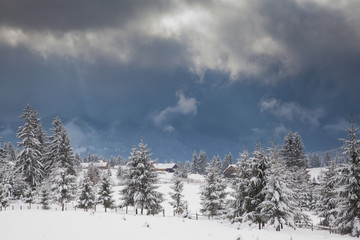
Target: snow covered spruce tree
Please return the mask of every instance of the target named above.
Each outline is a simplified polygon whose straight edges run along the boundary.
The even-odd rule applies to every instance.
[[[227,194],[225,193],[226,186],[219,174],[218,164],[216,158],[214,158],[207,169],[207,173],[205,185],[201,186],[201,193],[200,191],[202,208],[201,207],[200,211],[208,216],[209,218],[225,214],[225,199]]]
[[[207,156],[205,152],[201,150],[200,151],[198,161],[198,173],[204,175],[206,174],[207,162]]]
[[[158,187],[155,185],[157,182],[157,174],[153,166],[153,162],[150,158],[151,156],[150,149],[148,149],[146,143],[145,145],[142,138],[138,146],[133,148],[127,164],[128,168],[125,178],[124,188],[121,192],[123,201],[122,206],[132,206],[136,208],[136,213],[139,208],[142,215],[144,213],[144,209],[147,210],[147,214],[156,214],[162,210],[161,203],[163,201],[163,197],[160,192],[156,191]]]
[[[333,162],[328,160],[327,166],[325,172],[321,174],[320,179],[319,199],[316,205],[316,208],[318,212],[318,216],[321,218],[320,225],[334,227],[335,220],[337,216],[337,207],[339,199],[337,195],[336,189],[338,185],[337,172],[334,160]]]
[[[25,120],[24,126],[19,127],[18,131],[17,136],[21,141],[18,147],[22,149],[18,156],[16,164],[16,168],[18,172],[22,174],[25,182],[29,184],[31,188],[34,188],[40,184],[42,179],[44,175],[43,168],[43,164],[41,163],[42,155],[42,146],[39,140],[37,139],[39,127],[37,122],[34,122],[34,112],[28,104],[20,118]]]
[[[294,192],[289,188],[288,179],[287,180],[288,173],[281,158],[280,154],[276,146],[274,144],[268,151],[268,157],[270,165],[270,168],[266,169],[266,185],[262,191],[264,195],[264,200],[259,204],[261,218],[262,218],[264,222],[274,225],[276,231],[280,231],[284,224],[294,227],[294,221],[295,213],[299,212],[295,198]]]
[[[266,185],[266,173],[269,166],[267,157],[263,148],[261,144],[257,143],[255,147],[251,161],[248,167],[250,182],[245,191],[247,194],[245,198],[245,211],[244,220],[249,221],[253,223],[258,223],[260,230],[265,221],[264,217],[261,213],[261,203],[265,200],[265,195],[263,191]]]
[[[67,134],[66,130],[61,121],[57,116],[53,123],[54,128],[58,129],[55,133],[54,138],[58,139],[52,143],[54,150],[56,153],[54,166],[53,166],[48,179],[53,196],[54,201],[60,204],[63,212],[66,203],[74,199],[76,192],[76,173],[74,167],[74,156],[72,148],[70,144],[70,140]]]
[[[282,147],[281,152],[283,158],[291,175],[291,180],[292,184],[291,187],[298,196],[299,201],[299,205],[303,208],[309,208],[311,204],[310,183],[310,177],[309,173],[307,169],[307,162],[304,147],[299,133],[295,132],[294,134],[290,131],[286,137],[285,135],[284,144]]]
[[[49,180],[51,184],[51,190],[53,201],[60,204],[61,206],[62,211],[66,210],[65,209],[65,204],[69,202],[75,198],[76,190],[76,176],[68,173],[67,169],[61,165],[59,161],[58,163],[56,163],[50,175]]]
[[[187,202],[184,200],[183,199],[184,195],[182,194],[183,190],[183,184],[180,178],[175,176],[172,179],[172,181],[173,185],[169,187],[174,191],[169,193],[169,194],[172,200],[168,203],[173,207],[174,211],[174,214],[180,215],[186,212],[187,210]]]
[[[345,143],[344,150],[344,154],[347,156],[348,164],[347,168],[342,171],[341,185],[338,190],[340,197],[340,201],[338,209],[338,217],[336,221],[336,225],[338,226],[338,229],[341,234],[350,234],[359,237],[360,235],[360,140],[357,139],[357,132],[360,128],[355,128],[353,120],[351,120],[351,127],[346,129],[349,139],[341,139]]]
[[[250,157],[248,151],[243,151],[240,156],[235,167],[236,171],[234,175],[234,180],[232,183],[231,187],[234,191],[230,193],[233,198],[229,202],[229,206],[227,216],[232,223],[237,222],[241,223],[243,220],[243,216],[245,213],[245,199],[249,194],[248,190],[249,190],[248,186],[250,185],[250,172],[248,171],[250,164]]]
[[[110,176],[109,178],[108,174],[104,173],[100,178],[98,196],[98,200],[97,202],[103,205],[106,213],[108,208],[110,208],[110,209],[114,207],[114,201],[112,197],[112,192],[113,194],[112,187],[110,181]]]
[[[78,202],[77,207],[80,208],[84,209],[84,211],[86,211],[91,208],[95,206],[96,200],[95,192],[93,188],[93,184],[88,175],[84,173],[84,177],[80,184],[80,193]]]

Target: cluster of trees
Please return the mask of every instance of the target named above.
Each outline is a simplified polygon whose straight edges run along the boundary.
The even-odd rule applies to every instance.
[[[299,133],[290,132],[285,138],[285,143],[280,150],[274,145],[265,151],[262,145],[257,143],[251,157],[247,151],[243,151],[240,155],[235,168],[236,169],[231,187],[234,190],[229,194],[233,197],[226,201],[225,183],[220,174],[218,160],[214,157],[209,166],[205,184],[201,188],[202,212],[210,217],[219,216],[225,216],[232,222],[246,222],[258,224],[260,230],[266,223],[273,224],[279,232],[284,224],[294,226],[294,222],[309,222],[308,217],[302,213],[302,207],[309,207],[306,204],[306,198],[309,187],[309,175],[306,171],[305,153]],[[295,185],[294,179],[298,180]],[[300,197],[300,193],[305,195]]]
[[[185,170],[186,170],[194,174],[200,174],[204,175],[207,173],[208,161],[206,152],[202,151],[201,149],[199,155],[197,155],[196,151],[194,152],[191,164],[187,163],[185,163]],[[219,155],[213,157],[213,162],[215,159],[217,169],[221,174],[228,166],[233,164],[233,161],[231,153],[230,153],[226,155],[222,161]]]
[[[0,147],[0,207],[7,207],[10,199],[20,199],[31,205],[37,197],[44,209],[48,209],[50,203],[59,203],[63,211],[66,203],[78,199],[77,207],[87,210],[94,207],[98,204],[102,204],[106,210],[115,206],[112,196],[112,186],[110,182],[110,171],[101,174],[98,169],[91,164],[80,183],[77,187],[77,172],[74,164],[81,161],[80,155],[74,155],[66,129],[58,117],[53,121],[52,136],[47,136],[35,110],[28,104],[20,118],[24,120],[24,125],[20,127],[17,136],[20,140],[17,152],[11,144],[5,144],[4,148]],[[150,151],[142,140],[138,147],[134,147],[127,166],[125,187],[122,191],[122,206],[133,206],[140,209],[141,213],[145,210],[153,214],[161,210],[162,195],[156,189],[157,176],[152,165]],[[119,165],[124,162],[120,156],[116,158],[112,157],[109,161],[112,166]],[[95,162],[102,159],[98,156],[89,154],[84,160],[88,162]]]
[[[360,235],[360,141],[357,137],[357,133],[359,129],[354,127],[353,120],[350,127],[346,129],[348,135],[348,139],[341,139],[344,144],[344,155],[347,161],[346,163],[336,165],[334,159],[329,159],[328,165],[325,172],[321,175],[320,182],[320,186],[317,190],[319,194],[316,203],[317,210],[321,219],[321,224],[323,225],[332,227],[342,234],[350,234],[359,237]]]
[[[20,140],[17,154],[11,144],[5,145],[4,150],[0,148],[2,153],[0,157],[0,198],[1,206],[6,207],[8,203],[9,199],[22,199],[31,205],[37,195],[41,196],[44,207],[46,209],[50,195],[50,191],[52,199],[61,204],[63,209],[65,203],[73,199],[76,187],[76,172],[74,166],[75,159],[68,135],[63,124],[58,117],[53,121],[52,136],[47,136],[42,126],[39,118],[37,112],[28,105],[24,110],[20,118],[24,120],[24,125],[19,128],[17,136]]]

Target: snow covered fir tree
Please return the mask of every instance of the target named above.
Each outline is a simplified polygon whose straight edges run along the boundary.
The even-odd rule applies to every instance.
[[[80,184],[80,185],[79,189],[80,193],[77,206],[78,208],[82,208],[85,211],[94,207],[96,203],[96,197],[92,182],[87,174],[84,174],[84,177]]]
[[[225,212],[225,199],[227,194],[225,191],[226,186],[221,177],[219,173],[219,165],[216,157],[214,157],[210,164],[210,165],[207,169],[207,175],[205,179],[205,183],[201,187],[200,195],[202,208],[199,210],[210,218],[223,215]]]
[[[309,187],[310,177],[307,167],[308,167],[304,147],[299,132],[292,133],[291,131],[284,137],[284,144],[282,145],[281,154],[285,162],[291,176],[292,188],[297,195],[299,200],[299,204],[301,207],[309,209],[311,203],[310,186]]]
[[[24,125],[20,127],[18,131],[17,136],[21,141],[19,144],[19,148],[23,148],[22,149],[17,158],[16,167],[18,172],[22,174],[25,181],[32,189],[36,188],[41,182],[44,176],[43,165],[41,161],[43,151],[41,142],[38,138],[41,134],[38,132],[40,128],[38,119],[33,115],[35,115],[35,111],[31,109],[31,105],[27,105],[23,113],[19,118],[24,119]]]
[[[243,216],[245,212],[245,199],[248,194],[247,192],[250,181],[250,172],[248,171],[248,167],[250,163],[250,157],[248,151],[243,151],[240,156],[236,164],[236,169],[233,180],[231,186],[233,191],[229,194],[233,197],[229,201],[227,213],[227,216],[233,224],[234,222],[243,223]]]
[[[53,149],[56,154],[54,156],[55,160],[49,176],[47,180],[53,195],[53,200],[61,205],[62,212],[65,208],[65,204],[69,202],[75,198],[77,186],[76,185],[76,173],[74,167],[74,156],[72,148],[70,144],[70,140],[64,127],[60,119],[56,118],[53,122],[54,129],[58,129],[58,131],[54,131]]]
[[[183,189],[183,183],[179,177],[174,176],[172,179],[172,183],[173,183],[170,187],[172,190],[173,191],[169,193],[171,199],[173,200],[168,203],[173,207],[174,211],[174,215],[182,215],[182,214],[187,212],[187,202],[183,199],[184,197],[183,193],[182,195]]]
[[[336,166],[334,161],[329,161],[328,165],[325,171],[320,176],[319,200],[316,204],[316,209],[321,220],[320,224],[324,226],[331,227],[335,228],[335,220],[337,216],[337,207],[339,199],[337,191],[338,181],[337,171]]]
[[[346,130],[348,134],[348,139],[342,139],[345,145],[343,149],[348,161],[348,164],[341,169],[340,181],[340,185],[337,190],[340,196],[336,211],[338,212],[337,218],[335,221],[335,225],[338,226],[338,231],[343,234],[350,234],[359,237],[360,235],[360,141],[357,137],[357,133],[360,128],[355,128],[353,120],[351,120],[350,128],[347,128]],[[331,203],[330,201],[327,207],[330,207]]]
[[[261,217],[264,222],[275,226],[276,231],[280,231],[285,224],[290,226],[295,227],[295,217],[300,210],[297,205],[296,196],[289,186],[289,180],[285,178],[290,174],[288,174],[284,164],[281,158],[280,153],[276,145],[274,145],[268,149],[269,168],[266,171],[266,185],[263,189],[262,194],[263,192],[264,197],[263,201],[259,204],[260,212]]]
[[[127,207],[132,206],[136,209],[140,209],[140,214],[144,214],[144,210],[147,210],[147,214],[156,214],[162,210],[161,203],[163,201],[163,197],[161,193],[157,191],[158,186],[157,188],[156,184],[158,179],[154,168],[153,167],[153,162],[150,158],[151,156],[150,149],[148,149],[146,143],[145,145],[142,138],[141,141],[138,145],[134,147],[129,158],[129,162],[127,164],[128,169],[125,178],[125,182],[123,190],[121,192],[123,204],[121,205]]]
[[[104,173],[101,177],[101,179],[99,183],[99,189],[98,194],[97,203],[102,204],[105,210],[106,213],[107,209],[110,209],[114,207],[114,201],[112,196],[113,190],[112,192],[112,187],[110,181],[110,177],[108,174]]]

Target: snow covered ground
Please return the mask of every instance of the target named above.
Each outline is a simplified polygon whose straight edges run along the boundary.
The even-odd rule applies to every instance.
[[[285,228],[280,232],[276,232],[272,226],[259,230],[254,226],[231,224],[226,221],[210,220],[201,215],[197,221],[194,217],[190,219],[172,216],[172,207],[166,202],[169,198],[171,174],[160,174],[161,183],[158,190],[163,193],[166,200],[163,204],[165,211],[165,217],[161,214],[154,216],[145,216],[135,215],[133,209],[129,208],[128,215],[122,208],[105,213],[99,205],[96,213],[81,210],[73,211],[72,204],[68,204],[68,211],[63,212],[54,210],[57,206],[52,206],[52,210],[38,210],[36,204],[30,211],[24,207],[20,211],[20,203],[12,203],[6,211],[0,212],[0,240],[39,240],[46,239],[53,240],[62,239],[73,240],[84,239],[88,240],[109,239],[130,239],[134,240],[153,239],[163,239],[180,240],[189,239],[200,240],[204,239],[225,240],[296,240],[337,240],[354,239],[350,237],[331,234],[327,231]],[[199,191],[200,183],[203,179],[199,176],[192,176],[190,181],[184,183],[184,192],[185,198],[189,203],[189,208],[193,217],[201,208]],[[115,186],[114,191],[114,197],[118,202],[120,186]],[[16,210],[11,210],[13,205]]]
[[[88,240],[109,239],[130,239],[134,240],[153,239],[165,239],[180,240],[189,239],[200,240],[205,239],[224,240],[229,239],[234,240],[238,239],[245,240],[337,240],[354,239],[347,236],[331,235],[326,231],[314,231],[303,229],[294,230],[289,227],[277,233],[270,225],[267,229],[259,230],[255,227],[243,226],[237,230],[238,226],[216,220],[199,219],[199,220],[168,216],[164,217],[162,215],[152,216],[142,216],[111,211],[107,213],[100,211],[95,213],[79,211],[68,211],[62,212],[58,211],[26,210],[21,211],[17,210],[12,211],[8,210],[0,213],[0,238],[3,240],[22,240],[26,239],[31,240],[53,240],[62,239],[73,240],[84,239]]]

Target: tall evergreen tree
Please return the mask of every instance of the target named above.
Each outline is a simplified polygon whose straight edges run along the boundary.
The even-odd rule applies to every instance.
[[[253,153],[253,157],[249,167],[250,183],[248,186],[249,189],[247,190],[248,194],[245,199],[245,209],[246,211],[244,216],[244,220],[259,224],[259,228],[260,230],[262,225],[265,221],[261,213],[261,204],[264,200],[265,196],[263,191],[266,185],[266,172],[269,167],[268,160],[261,144],[257,143],[255,149]]]
[[[202,213],[207,214],[209,218],[225,214],[225,199],[227,194],[225,193],[226,186],[219,175],[218,163],[215,157],[211,162],[207,170],[208,173],[206,177],[206,182],[201,188],[201,201],[202,207],[200,210]]]
[[[86,211],[91,208],[94,207],[96,202],[95,197],[96,199],[95,192],[93,186],[93,184],[87,174],[85,174],[85,176],[81,182],[80,185],[80,193],[78,202],[77,206],[78,208],[82,208]]]
[[[183,184],[179,177],[173,177],[172,180],[173,185],[169,187],[174,191],[169,193],[172,200],[168,203],[173,207],[175,214],[180,215],[186,212],[187,210],[187,202],[184,200],[183,199],[184,195],[182,194],[183,190]]]
[[[354,127],[354,123],[355,122],[351,121],[351,127],[346,129],[349,139],[341,139],[345,144],[344,149],[344,155],[346,155],[348,160],[348,167],[342,173],[341,187],[338,190],[341,197],[340,204],[338,211],[338,219],[336,220],[336,224],[340,233],[345,234],[350,234],[353,236],[358,236],[359,238],[360,232],[360,140],[357,139],[357,131],[360,129]]]
[[[229,202],[229,209],[227,215],[231,222],[243,222],[243,217],[246,211],[246,207],[245,200],[249,194],[249,190],[248,186],[250,185],[250,172],[248,171],[250,164],[251,159],[248,152],[244,151],[240,156],[235,167],[236,171],[234,175],[234,180],[232,183],[231,187],[234,191],[230,193],[233,198]]]
[[[295,193],[298,197],[299,201],[299,205],[304,208],[309,208],[311,204],[310,183],[310,177],[309,173],[307,169],[307,162],[304,147],[299,133],[295,132],[294,134],[290,131],[284,140],[284,144],[281,151],[282,156],[288,168],[290,174],[292,178],[291,182],[292,182],[291,188],[295,191]]]
[[[68,169],[61,165],[61,162],[57,162],[54,167],[50,174],[49,179],[51,185],[50,186],[51,191],[54,202],[59,203],[63,212],[65,209],[65,204],[68,203],[74,199],[76,195],[76,176],[68,173]]]
[[[104,206],[105,212],[106,212],[109,207],[110,209],[114,207],[114,201],[112,197],[112,193],[113,193],[110,181],[110,177],[106,174],[104,173],[101,177],[101,178],[98,195],[98,203],[102,204]]]
[[[121,193],[122,194],[123,206],[133,206],[137,209],[140,209],[140,213],[143,214],[144,209],[148,211],[148,214],[154,214],[160,212],[162,208],[160,204],[163,200],[162,194],[160,192],[156,191],[158,187],[155,185],[157,182],[157,174],[153,166],[153,163],[150,158],[150,149],[148,149],[146,143],[145,145],[142,138],[138,146],[138,148],[134,147],[130,157],[129,158],[129,162],[127,163],[128,171],[125,177],[125,185]]]
[[[192,173],[194,174],[198,174],[199,172],[199,162],[198,157],[196,151],[194,151],[192,159]]]
[[[270,167],[266,170],[266,185],[263,190],[264,195],[264,199],[259,205],[261,217],[264,221],[273,225],[278,232],[282,227],[284,223],[290,226],[294,226],[294,222],[295,214],[299,211],[295,199],[295,195],[289,187],[288,180],[286,177],[288,174],[283,163],[279,152],[276,146],[273,145],[269,150],[268,157],[269,155]]]
[[[16,166],[18,172],[22,173],[24,180],[33,188],[40,184],[44,174],[43,169],[43,165],[41,162],[42,157],[41,148],[41,144],[37,138],[38,130],[34,127],[36,127],[36,123],[32,122],[34,113],[30,106],[28,104],[20,118],[25,120],[24,126],[19,127],[18,131],[17,136],[21,141],[18,146],[23,149],[19,154],[17,159]]]
[[[198,173],[204,175],[206,174],[207,162],[207,156],[205,152],[201,150],[199,154],[198,163],[199,164],[198,167]]]
[[[337,180],[337,172],[335,162],[328,160],[329,161],[325,172],[320,175],[320,185],[319,200],[316,205],[319,217],[321,218],[320,224],[324,226],[329,226],[334,227],[335,220],[337,216],[337,211],[338,199],[336,189],[338,185]]]
[[[74,199],[76,191],[76,173],[74,167],[74,156],[72,148],[70,144],[70,140],[68,136],[65,128],[58,116],[53,122],[54,129],[53,130],[54,138],[50,145],[54,154],[53,165],[51,168],[49,179],[51,186],[52,193],[54,193],[54,198],[55,202],[61,204],[62,210],[64,210],[65,204],[70,201]]]

